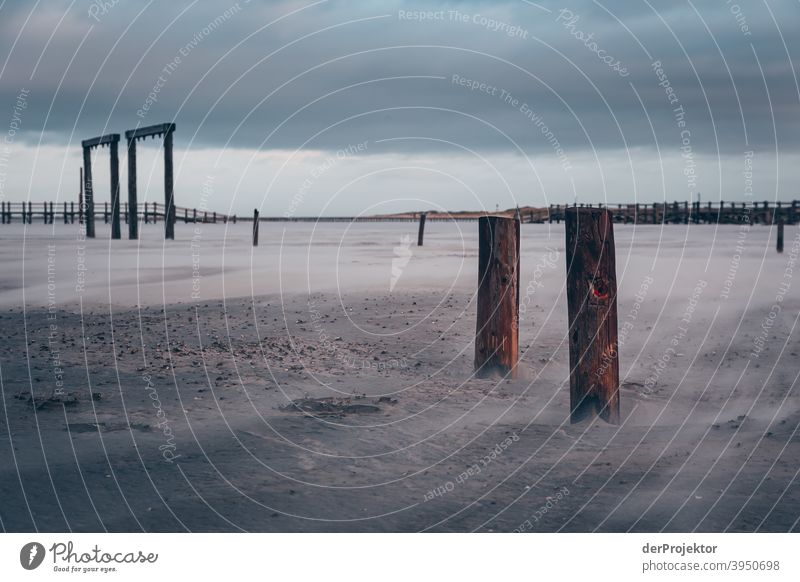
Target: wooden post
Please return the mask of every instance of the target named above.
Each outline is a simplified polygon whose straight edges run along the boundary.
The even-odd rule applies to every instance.
[[[184,208],[184,224],[188,224],[188,209],[186,208]]]
[[[83,224],[84,220],[83,195],[84,182],[83,177],[83,169],[81,166],[80,171],[80,187],[79,191],[78,204],[79,224]]]
[[[236,224],[237,218],[235,213],[232,217],[233,224]]]
[[[566,226],[567,294],[569,327],[571,423],[577,422],[596,413],[609,423],[620,424],[617,310],[617,296],[613,218],[609,211],[595,209],[577,210],[567,210]]]
[[[152,208],[152,212],[151,212],[153,224],[156,224],[157,222],[158,215],[157,210],[157,203],[153,202]]]
[[[259,213],[258,209],[254,209],[253,228],[253,246],[256,247],[258,246],[259,226]]]
[[[128,233],[130,241],[138,239],[138,212],[137,189],[137,183],[136,138],[128,137],[126,133],[127,140],[128,178]]]
[[[83,152],[84,166],[83,170],[84,182],[84,198],[86,233],[87,238],[95,238],[94,209],[91,158],[91,149],[88,147],[84,147]]]
[[[477,315],[474,365],[477,377],[499,376],[517,378],[518,350],[518,340],[520,244],[520,223],[512,218],[497,216],[483,216],[478,219],[479,241],[479,284],[477,300]]]
[[[427,213],[423,211],[420,215],[419,225],[418,238],[418,246],[423,246],[424,232],[425,225]]]
[[[109,220],[109,215],[108,202],[104,202],[104,209],[103,214],[104,224],[108,224]]]
[[[165,227],[165,239],[174,240],[175,210],[173,183],[173,128],[166,131],[163,144],[164,151],[165,193],[165,207],[164,211]]]
[[[684,201],[684,216],[683,223],[685,224],[689,224],[689,214],[688,201]]]
[[[118,138],[110,142],[110,170],[111,192],[111,239],[121,239],[120,214],[120,194],[119,171],[118,142]]]
[[[193,223],[197,224],[197,212],[196,208],[194,209],[193,210]]]
[[[776,249],[778,253],[783,253],[784,243],[784,219],[779,219],[777,226],[777,240]]]

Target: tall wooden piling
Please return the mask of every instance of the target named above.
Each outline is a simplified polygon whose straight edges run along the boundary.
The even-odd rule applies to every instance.
[[[165,223],[165,239],[174,240],[175,210],[173,180],[173,134],[174,128],[165,131],[163,143],[164,155],[165,204],[164,215]]]
[[[776,249],[778,253],[782,253],[784,246],[784,223],[783,219],[779,219],[777,226],[777,238]]]
[[[253,246],[256,247],[258,246],[259,230],[259,224],[260,222],[259,217],[259,213],[258,209],[254,209],[253,224]]]
[[[419,223],[418,240],[418,246],[423,246],[424,234],[425,225],[427,213],[423,211],[420,215]]]
[[[479,283],[477,301],[477,314],[474,364],[477,377],[499,376],[517,378],[518,348],[520,222],[512,218],[497,216],[483,216],[478,219],[479,241]]]
[[[111,192],[111,235],[112,239],[121,239],[120,214],[120,193],[119,172],[118,139],[110,142],[110,170]]]
[[[138,239],[138,211],[137,188],[137,162],[136,139],[126,136],[127,143],[128,177],[128,235],[130,240],[134,240]]]
[[[84,219],[86,227],[86,236],[89,238],[95,238],[94,208],[92,174],[91,149],[84,146],[83,151],[84,166],[83,170],[84,184]]]
[[[83,198],[84,186],[83,173],[83,169],[81,166],[80,171],[80,184],[78,200],[78,204],[79,224],[84,224],[84,206]]]
[[[613,218],[609,210],[589,209],[568,209],[566,216],[567,294],[569,327],[571,423],[578,422],[588,416],[597,414],[609,423],[618,424],[620,420],[617,312],[617,293],[613,228]]]

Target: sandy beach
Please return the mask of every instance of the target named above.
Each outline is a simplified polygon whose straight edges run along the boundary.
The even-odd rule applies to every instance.
[[[415,222],[344,224],[262,223],[259,248],[250,246],[251,225],[176,225],[176,240],[164,243],[162,225],[144,225],[140,241],[111,241],[107,225],[99,224],[96,240],[82,240],[77,225],[4,225],[0,231],[0,318],[0,395],[0,525],[6,531],[581,531],[800,531],[798,352],[800,348],[800,282],[796,281],[800,229],[787,225],[785,253],[776,254],[774,228],[727,225],[616,226],[622,424],[569,423],[569,369],[563,225],[522,224],[519,379],[498,381],[473,379],[478,226],[474,222],[428,223],[424,247],[417,247]]]

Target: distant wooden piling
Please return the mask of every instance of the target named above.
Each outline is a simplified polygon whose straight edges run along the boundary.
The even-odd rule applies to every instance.
[[[418,246],[423,246],[424,234],[425,225],[427,213],[424,212],[420,213],[419,227],[418,236]]]
[[[260,222],[259,217],[259,213],[258,209],[254,209],[253,226],[253,246],[256,247],[258,246],[259,230],[259,224]]]
[[[477,377],[499,376],[517,378],[518,346],[520,222],[512,218],[497,216],[483,216],[478,219],[479,241],[479,283],[477,301],[477,315],[474,364]]]
[[[567,209],[566,218],[567,295],[569,327],[571,423],[577,422],[596,413],[609,423],[620,424],[617,310],[617,290],[615,268],[615,252],[612,215],[608,210],[589,209]]]
[[[784,245],[784,220],[780,219],[777,225],[777,238],[776,249],[778,253],[783,253]]]

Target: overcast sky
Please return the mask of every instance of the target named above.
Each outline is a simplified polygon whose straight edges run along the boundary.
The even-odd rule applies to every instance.
[[[5,200],[74,200],[77,194],[81,139],[155,123],[176,122],[176,204],[243,213],[259,206],[264,214],[357,214],[427,208],[455,210],[573,202],[684,200],[701,193],[703,200],[799,199],[800,93],[795,62],[800,54],[800,3],[711,1],[420,2],[290,1],[145,2],[140,0],[0,2],[0,140],[0,195]],[[139,192],[149,200],[163,201],[162,164],[157,140],[140,147]],[[109,199],[107,150],[100,150],[95,161],[96,200]],[[122,187],[126,198],[126,163],[122,154]]]

